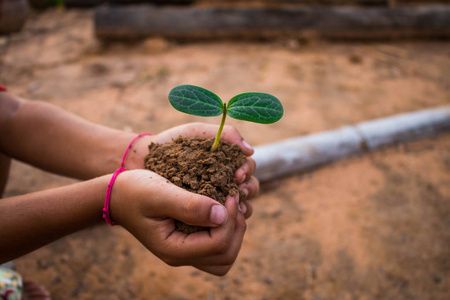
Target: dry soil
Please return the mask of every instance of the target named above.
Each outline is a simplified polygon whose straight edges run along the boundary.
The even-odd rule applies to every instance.
[[[264,185],[254,203],[254,215],[250,218],[242,250],[233,268],[227,276],[218,278],[187,267],[174,268],[167,266],[150,253],[122,228],[103,225],[74,234],[16,260],[18,270],[27,278],[33,278],[45,285],[56,299],[408,299],[450,299],[450,134],[399,146],[340,162]],[[450,103],[450,44],[442,41],[409,41],[385,43],[329,43],[322,41],[277,40],[264,43],[223,41],[215,42],[178,43],[155,38],[133,43],[101,44],[93,35],[92,11],[49,10],[31,17],[22,33],[0,38],[0,82],[20,96],[52,103],[92,121],[120,129],[155,133],[179,124],[194,121],[219,123],[219,119],[208,120],[179,113],[170,107],[167,96],[171,88],[179,84],[195,84],[213,90],[224,99],[245,91],[270,92],[282,100],[286,113],[282,120],[272,125],[262,125],[230,120],[250,144],[257,145],[405,112],[446,105]],[[69,184],[74,180],[50,174],[14,161],[6,197]]]

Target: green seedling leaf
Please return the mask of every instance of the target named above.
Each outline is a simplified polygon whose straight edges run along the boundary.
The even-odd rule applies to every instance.
[[[248,121],[265,124],[273,123],[279,120],[283,115],[283,108],[281,102],[275,97],[269,94],[263,93],[249,92],[251,93],[245,93],[235,96],[229,101],[227,111],[229,116],[236,119]]]
[[[197,86],[189,85],[180,85],[171,90],[168,97],[171,104],[174,108],[182,112],[193,115],[205,117],[216,116],[223,114],[223,102],[216,94],[206,89]]]
[[[220,138],[225,122],[227,115],[236,119],[265,124],[273,123],[279,120],[283,115],[283,108],[281,102],[275,97],[269,94],[252,92],[240,94],[232,98],[228,104],[224,104],[218,96],[210,91],[200,87],[191,85],[181,85],[172,89],[169,94],[169,99],[171,104],[175,109],[188,114],[205,117],[216,116],[222,114],[222,120],[220,124],[219,129],[212,147],[210,151],[215,151],[218,147]]]

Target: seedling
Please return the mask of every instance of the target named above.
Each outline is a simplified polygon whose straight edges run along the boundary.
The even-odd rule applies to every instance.
[[[222,118],[217,135],[211,149],[212,152],[216,151],[219,144],[220,138],[227,115],[236,119],[265,124],[273,123],[279,120],[283,115],[283,108],[281,102],[275,97],[269,94],[253,92],[243,93],[232,97],[228,103],[223,103],[221,99],[214,93],[206,89],[197,86],[189,85],[180,85],[171,90],[168,97],[171,104],[175,109],[185,113],[197,116],[208,117],[217,116],[222,114]]]

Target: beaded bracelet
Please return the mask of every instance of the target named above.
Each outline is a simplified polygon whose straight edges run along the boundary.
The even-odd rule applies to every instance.
[[[128,152],[134,142],[139,138],[145,135],[153,135],[149,133],[142,133],[133,138],[132,140],[129,144],[125,151],[122,161],[120,165],[120,168],[115,171],[112,177],[108,186],[105,198],[105,201],[103,209],[103,218],[108,224],[112,226],[116,225],[118,224],[111,220],[110,214],[110,201],[112,189],[114,183],[117,177],[121,172],[126,171],[126,168],[124,168],[124,163]]]
[[[103,209],[103,218],[108,224],[112,226],[117,225],[117,223],[116,223],[111,220],[110,213],[110,201],[112,188],[117,176],[122,172],[127,170],[124,168],[119,168],[119,169],[115,171],[108,186],[105,198],[104,208]]]
[[[123,168],[124,168],[124,165],[127,154],[129,150],[132,146],[133,143],[139,138],[143,136],[147,135],[151,136],[153,134],[149,133],[142,133],[133,138],[132,140],[129,144],[125,151],[120,167]]]

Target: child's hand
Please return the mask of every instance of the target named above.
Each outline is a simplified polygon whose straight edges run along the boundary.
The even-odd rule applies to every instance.
[[[153,142],[161,144],[172,141],[180,136],[191,138],[213,138],[216,136],[219,126],[203,123],[196,122],[198,123],[192,123],[186,124],[171,128],[162,132],[157,135],[153,136]],[[239,133],[234,127],[225,125],[222,132],[221,139],[228,142],[232,144],[238,144],[247,156],[251,156],[254,151],[252,147],[246,143],[242,137]]]
[[[208,197],[189,192],[174,185],[164,178],[150,171],[144,170],[134,170],[121,173],[116,180],[113,190],[110,205],[111,218],[130,232],[148,249],[166,263],[172,266],[190,265],[209,273],[221,276],[227,273],[236,259],[241,246],[246,228],[246,223],[243,213],[239,212],[236,199],[232,197],[227,197],[225,206]],[[186,234],[175,230],[175,219],[191,225],[211,227],[210,231],[203,231],[191,234]]]
[[[150,136],[143,136],[134,143],[133,150],[129,152],[129,157],[124,164],[127,169],[143,169],[145,156],[148,154],[148,145],[152,142],[162,144],[169,142],[181,136],[189,138],[213,138],[217,133],[219,125],[214,125],[202,123],[190,123],[168,129],[156,135]],[[246,143],[240,134],[234,127],[225,125],[223,129],[222,136],[223,140],[234,144],[238,144],[248,157],[246,161],[236,172],[235,176],[240,189],[247,193],[247,200],[251,199],[259,192],[259,181],[253,175],[255,171],[256,167],[254,160],[250,157],[254,151],[252,147]],[[250,217],[252,213],[252,206],[248,200],[241,204],[241,208],[246,218]]]

